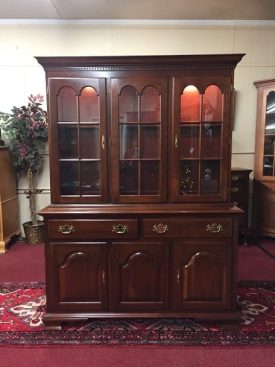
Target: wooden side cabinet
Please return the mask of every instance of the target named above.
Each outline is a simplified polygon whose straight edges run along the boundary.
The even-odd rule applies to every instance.
[[[257,113],[256,129],[254,181],[254,214],[253,227],[256,238],[260,236],[266,236],[275,237],[275,79],[266,80],[258,81],[254,83],[258,90]]]
[[[249,231],[248,215],[249,213],[249,176],[252,170],[238,167],[235,167],[231,169],[231,201],[245,212],[240,218],[239,226],[240,238],[241,242],[245,245],[248,245]]]
[[[14,235],[20,235],[19,221],[18,200],[16,191],[15,172],[14,172],[10,158],[9,152],[7,147],[0,147],[0,170],[1,174],[0,187],[0,253],[4,253],[6,251],[8,243]]]

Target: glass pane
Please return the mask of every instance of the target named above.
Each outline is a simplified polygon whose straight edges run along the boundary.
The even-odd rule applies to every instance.
[[[196,87],[192,85],[188,85],[183,91],[181,95],[181,121],[184,122],[200,121],[201,105],[201,98],[199,92]]]
[[[79,166],[78,162],[60,162],[60,187],[61,195],[80,195],[79,178]]]
[[[207,87],[203,96],[203,107],[202,120],[205,121],[222,121],[223,107],[223,96],[220,89],[215,85],[211,85]]]
[[[199,171],[199,164],[198,160],[181,160],[180,163],[180,180],[179,193],[185,195],[191,195],[198,194]]]
[[[120,164],[120,194],[123,195],[137,195],[138,193],[138,162],[136,161],[121,161]]]
[[[199,126],[185,126],[181,125],[180,129],[179,150],[181,159],[182,158],[198,158],[199,156],[199,133],[200,129]]]
[[[213,161],[204,161],[202,162],[201,171],[201,194],[218,194],[219,192],[220,170],[220,161],[216,160],[211,160]]]
[[[201,151],[201,156],[207,158],[220,158],[221,154],[221,125],[207,124],[202,124],[202,130]]]
[[[161,97],[159,92],[155,88],[151,86],[147,86],[144,90],[141,96],[141,121],[144,122],[160,122],[161,120],[160,105],[161,107]]]
[[[274,168],[274,157],[266,157],[265,155],[264,160],[263,175],[266,176],[271,176],[275,175]]]
[[[99,127],[95,126],[97,127],[81,128],[80,129],[80,157],[84,159],[99,159],[100,157],[100,146],[99,131]]]
[[[141,164],[141,195],[155,195],[159,194],[160,184],[160,162],[158,161],[142,161]]]
[[[264,154],[267,155],[275,155],[275,135],[266,135],[264,141]]]
[[[80,95],[79,99],[80,121],[81,122],[98,122],[100,117],[99,106],[99,95],[98,97],[96,91],[93,87],[88,86],[84,88],[83,88]]]
[[[100,164],[97,160],[92,162],[81,162],[80,170],[81,178],[81,183],[82,195],[100,195]]]
[[[78,141],[77,143],[78,130],[76,127],[60,126],[58,128],[59,154],[59,158],[63,159],[68,158],[78,158]]]
[[[140,143],[141,158],[150,159],[160,159],[160,127],[158,126],[141,126]]]
[[[119,120],[121,123],[126,122],[137,122],[138,120],[138,96],[135,89],[131,86],[127,86],[122,89],[121,95],[119,97]]]
[[[64,87],[59,91],[59,95],[57,97],[58,122],[74,122],[78,121],[77,116],[77,97],[73,89],[69,87]]]
[[[122,124],[124,125],[120,125],[120,159],[137,159],[139,154],[138,149],[138,126],[136,125],[128,125]]]

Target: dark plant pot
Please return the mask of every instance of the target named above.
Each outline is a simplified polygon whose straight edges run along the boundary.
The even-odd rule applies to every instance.
[[[29,244],[38,244],[44,242],[44,222],[42,221],[38,221],[37,224],[32,224],[32,222],[31,221],[23,223],[23,227],[24,229],[26,241]]]

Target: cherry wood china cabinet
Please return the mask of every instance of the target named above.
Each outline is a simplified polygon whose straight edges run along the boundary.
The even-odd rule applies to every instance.
[[[230,203],[230,187],[232,99],[234,68],[244,55],[218,55],[176,56],[96,57],[37,57],[46,72],[48,99],[51,189],[52,203],[39,213],[45,218],[46,234],[46,275],[47,311],[44,320],[47,328],[59,329],[63,322],[103,317],[186,317],[235,320],[240,318],[236,303],[236,261],[238,238],[238,218],[242,211]]]
[[[257,111],[256,134],[255,146],[254,191],[254,229],[256,233],[256,237],[261,236],[266,236],[275,237],[275,79],[270,79],[254,82],[258,92]]]

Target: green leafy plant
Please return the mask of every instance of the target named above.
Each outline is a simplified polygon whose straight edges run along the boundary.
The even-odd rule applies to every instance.
[[[17,107],[14,106],[11,110],[11,113],[0,112],[0,126],[4,133],[11,155],[14,166],[18,176],[27,175],[29,188],[25,192],[29,200],[29,204],[32,224],[37,224],[36,200],[35,199],[36,195],[42,191],[35,188],[39,171],[40,170],[48,137],[47,112],[42,108],[43,96],[39,95],[30,95],[28,98],[29,103],[25,106]]]

